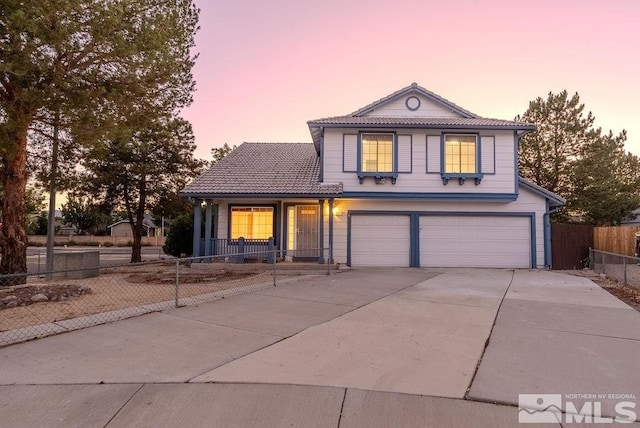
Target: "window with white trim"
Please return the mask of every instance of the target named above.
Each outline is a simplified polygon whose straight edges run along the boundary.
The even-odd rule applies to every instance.
[[[460,174],[475,174],[477,171],[477,140],[475,135],[445,135],[445,173]]]
[[[450,179],[457,179],[461,185],[468,179],[473,179],[476,185],[480,184],[483,177],[481,170],[479,138],[478,134],[442,134],[442,155],[441,163],[442,167],[441,172],[443,184],[447,185]]]
[[[394,171],[394,134],[372,133],[363,133],[361,136],[361,172],[374,173],[379,172],[386,173],[390,173]]]
[[[241,237],[248,239],[267,239],[273,236],[274,214],[274,207],[231,207],[231,214],[230,224],[231,228],[230,235],[231,239],[237,239]]]

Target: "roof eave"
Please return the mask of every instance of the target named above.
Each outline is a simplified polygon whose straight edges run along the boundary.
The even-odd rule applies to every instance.
[[[317,199],[320,198],[332,198],[341,197],[342,192],[337,193],[333,192],[321,193],[217,193],[195,192],[180,192],[179,196],[183,198],[212,199],[248,198],[255,199],[293,198]]]
[[[309,120],[308,125],[312,138],[313,143],[317,153],[319,154],[320,152],[322,137],[324,125],[314,124]]]
[[[527,131],[524,133],[527,133],[535,130],[535,125],[507,125],[503,126],[493,125],[477,125],[425,124],[356,124],[326,123],[320,124],[312,122],[309,122],[309,127],[316,126],[321,126],[327,128],[365,128],[388,129],[396,128],[409,129],[460,129],[471,130],[475,129],[490,130],[504,130]]]

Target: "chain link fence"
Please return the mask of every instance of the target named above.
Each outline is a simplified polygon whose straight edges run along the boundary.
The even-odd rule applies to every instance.
[[[175,259],[106,267],[84,267],[80,269],[69,269],[46,273],[0,275],[0,346],[11,344],[167,309],[198,304],[279,285],[296,280],[302,275],[329,275],[336,266],[326,263],[321,265],[317,261],[295,262],[295,252],[288,250],[286,258],[281,251],[229,254],[222,256],[211,256]],[[327,260],[330,253],[328,248],[316,249]],[[271,264],[264,259],[266,253]]]
[[[589,251],[589,267],[596,272],[601,274],[622,284],[631,286],[636,288],[640,288],[640,258],[591,249]]]

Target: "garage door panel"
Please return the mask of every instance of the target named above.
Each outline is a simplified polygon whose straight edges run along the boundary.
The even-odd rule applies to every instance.
[[[531,267],[530,221],[528,217],[484,217],[462,216],[422,216],[420,220],[420,262],[422,267]]]
[[[410,266],[410,218],[406,215],[352,215],[351,222],[351,266]]]

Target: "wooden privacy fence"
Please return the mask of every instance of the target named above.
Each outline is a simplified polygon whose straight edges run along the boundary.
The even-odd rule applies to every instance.
[[[613,227],[594,227],[594,249],[603,251],[630,256],[635,256],[635,236],[636,232],[640,232],[640,226],[617,226]]]
[[[577,224],[566,224],[552,223],[551,228],[552,254],[552,269],[583,269],[589,256],[589,250],[593,245],[593,241],[594,235],[593,230],[593,226]]]

